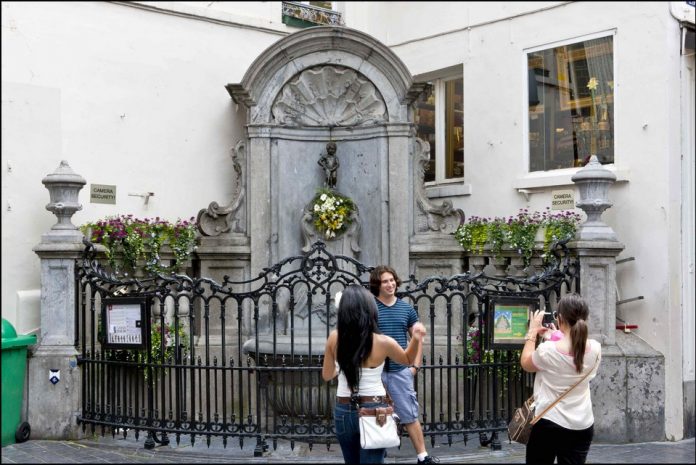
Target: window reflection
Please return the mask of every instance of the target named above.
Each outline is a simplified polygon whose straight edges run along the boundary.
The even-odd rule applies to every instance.
[[[592,154],[596,154],[601,163],[614,163],[614,115],[613,44],[611,36],[535,52],[528,54],[529,84],[529,135],[530,171],[542,171],[583,166]]]
[[[440,175],[445,179],[460,178],[464,176],[463,135],[463,78],[455,79],[439,79],[430,83],[430,91],[423,93],[416,102],[416,111],[415,118],[417,137],[430,143],[430,159],[426,167],[424,181],[429,182],[438,180],[437,168],[440,163],[443,167]],[[438,145],[445,147],[441,154],[438,150]]]

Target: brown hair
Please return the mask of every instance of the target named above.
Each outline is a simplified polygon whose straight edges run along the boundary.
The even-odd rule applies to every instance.
[[[370,290],[374,296],[378,296],[380,291],[381,283],[381,275],[386,272],[391,273],[396,283],[397,288],[401,286],[402,282],[398,276],[394,269],[386,265],[379,265],[373,269],[370,275]]]
[[[587,304],[581,296],[575,293],[564,295],[558,302],[558,313],[569,328],[571,343],[571,348],[576,371],[580,374],[582,371],[583,363],[588,333],[587,319],[589,315],[589,309]]]

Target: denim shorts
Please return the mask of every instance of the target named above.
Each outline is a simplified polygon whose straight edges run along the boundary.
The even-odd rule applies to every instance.
[[[394,409],[402,424],[408,424],[417,421],[419,416],[419,407],[416,393],[414,389],[414,377],[409,368],[405,368],[397,372],[390,372],[384,371],[382,374],[382,380],[386,388],[394,403]]]
[[[360,445],[360,434],[358,418],[358,410],[353,404],[342,404],[336,403],[334,410],[334,423],[336,435],[346,464],[351,464],[384,463],[385,449],[362,449]],[[377,407],[385,407],[387,404],[379,403],[362,403],[360,407],[372,408]]]

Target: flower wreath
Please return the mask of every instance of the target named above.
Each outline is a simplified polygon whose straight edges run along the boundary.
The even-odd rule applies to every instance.
[[[348,197],[342,195],[332,190],[323,188],[318,190],[311,204],[311,210],[314,227],[328,239],[332,239],[345,232],[353,220],[352,215],[356,208],[354,202]]]

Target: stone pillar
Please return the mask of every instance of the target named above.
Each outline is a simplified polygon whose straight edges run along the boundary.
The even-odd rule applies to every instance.
[[[28,375],[28,419],[34,437],[44,439],[78,439],[83,435],[76,421],[81,409],[81,371],[77,365],[77,351],[75,345],[75,301],[76,297],[75,280],[75,262],[85,248],[82,242],[83,234],[69,221],[73,214],[82,207],[78,202],[78,193],[86,183],[85,179],[73,172],[66,161],[62,161],[55,172],[45,177],[42,182],[50,192],[50,201],[45,208],[57,216],[58,221],[47,233],[43,234],[41,242],[33,249],[41,261],[41,326],[39,342],[29,360]]]
[[[571,178],[578,185],[580,201],[576,205],[587,213],[587,221],[581,225],[574,244],[580,261],[580,292],[587,301],[590,309],[589,335],[602,343],[602,359],[597,376],[591,383],[594,416],[595,440],[602,442],[643,442],[664,440],[665,358],[634,334],[616,331],[616,258],[625,246],[617,240],[615,232],[601,220],[601,214],[613,204],[607,199],[609,189],[616,179],[615,175],[605,168],[592,156],[589,163]]]
[[[576,236],[576,245],[580,263],[580,294],[586,298],[590,307],[590,319],[589,323],[590,337],[597,339],[604,345],[613,345],[615,341],[616,307],[616,258],[625,246],[618,242],[615,232],[601,220],[602,212],[613,205],[608,198],[609,189],[616,179],[615,175],[599,163],[597,157],[593,155],[586,166],[573,175],[572,180],[578,187],[580,200],[577,204],[587,215],[587,220],[580,226]]]
[[[580,287],[579,292],[588,302],[590,310],[588,325],[591,338],[596,339],[604,345],[615,345],[616,309],[616,258],[624,248],[624,245],[618,242],[604,241],[577,241],[576,248],[580,265]]]

